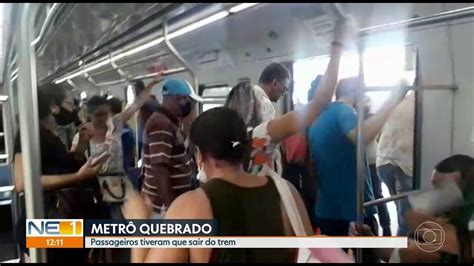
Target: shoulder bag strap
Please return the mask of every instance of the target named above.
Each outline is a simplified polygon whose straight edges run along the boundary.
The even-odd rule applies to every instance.
[[[273,180],[277,189],[279,193],[286,212],[290,221],[290,223],[294,231],[296,236],[307,236],[302,220],[301,215],[298,208],[295,200],[286,180],[284,179],[266,165],[264,165],[262,171]]]

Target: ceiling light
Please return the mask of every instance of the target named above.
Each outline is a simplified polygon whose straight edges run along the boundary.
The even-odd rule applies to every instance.
[[[125,57],[142,51],[147,49],[151,47],[159,44],[164,41],[164,38],[162,37],[159,38],[145,44],[141,45],[137,47],[112,57],[112,58],[114,61]]]
[[[85,100],[87,97],[87,93],[84,91],[83,90],[80,94],[80,96],[81,100]]]
[[[257,3],[243,3],[241,4],[231,8],[229,11],[231,12],[229,13],[236,13],[253,6],[259,4]]]
[[[216,21],[225,17],[229,15],[229,11],[222,11],[220,12],[215,14],[209,17],[192,24],[184,27],[176,31],[169,34],[169,39],[172,39],[179,36],[191,31],[199,28]]]
[[[110,63],[110,59],[105,59],[107,60],[102,61],[87,68],[83,70],[81,70],[70,75],[55,81],[55,84],[58,84],[64,82],[65,80],[74,78],[82,74],[86,74],[85,73],[96,69],[102,66],[106,65]]]

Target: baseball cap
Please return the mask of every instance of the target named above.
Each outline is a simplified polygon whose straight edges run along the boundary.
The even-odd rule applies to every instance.
[[[185,80],[177,79],[169,79],[164,81],[163,88],[163,96],[168,95],[177,95],[188,96],[192,98],[194,100],[198,102],[202,102],[204,100],[196,94],[195,94],[193,89],[189,83]]]

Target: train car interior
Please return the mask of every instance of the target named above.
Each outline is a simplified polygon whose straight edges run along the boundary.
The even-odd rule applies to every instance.
[[[239,84],[253,88],[261,82],[262,71],[271,63],[279,63],[289,71],[291,80],[282,97],[272,103],[277,118],[295,110],[303,110],[312,101],[308,93],[320,76],[325,85],[325,74],[330,64],[334,32],[339,20],[350,15],[357,24],[357,38],[341,53],[338,80],[363,76],[355,108],[357,124],[354,161],[358,165],[353,181],[357,186],[357,197],[350,202],[357,203],[357,222],[361,221],[364,207],[385,205],[388,217],[375,216],[379,236],[397,236],[401,222],[399,201],[414,192],[433,189],[431,175],[440,161],[454,155],[474,156],[474,7],[473,3],[0,3],[1,14],[0,93],[0,218],[0,262],[44,262],[48,260],[41,249],[31,249],[27,257],[17,244],[15,229],[19,219],[48,218],[43,210],[46,204],[40,179],[42,174],[40,124],[38,120],[39,88],[47,83],[63,88],[80,120],[69,140],[88,121],[87,108],[89,100],[98,95],[108,100],[115,98],[120,100],[124,109],[133,105],[140,99],[136,83],[149,84],[160,74],[163,79],[150,90],[159,105],[163,103],[163,87],[167,80],[184,80],[202,100],[183,121],[183,136],[189,136],[191,124],[202,113],[227,104],[229,93]],[[407,139],[412,143],[402,152],[409,155],[408,188],[400,189],[399,185],[380,182],[381,196],[364,203],[364,164],[369,144],[363,143],[363,112],[376,115],[400,84],[408,89],[404,110],[388,118],[389,123],[404,122],[409,130],[395,131],[395,144]],[[150,152],[138,140],[143,134],[143,126],[138,113],[127,122],[134,136],[132,167],[126,169],[136,190],[141,171],[147,164],[145,152]],[[15,161],[20,142],[22,155],[23,192],[17,191]],[[283,159],[283,174],[292,162],[289,153],[297,144],[288,140],[279,146]],[[306,135],[308,158],[313,156],[312,136]],[[301,179],[290,181],[301,193],[305,185]],[[378,133],[374,155],[381,150],[382,137]],[[471,217],[468,230],[474,233],[474,221]],[[299,257],[298,262],[308,262],[305,253]],[[312,134],[313,125],[305,133]],[[362,262],[358,255],[355,262]]]

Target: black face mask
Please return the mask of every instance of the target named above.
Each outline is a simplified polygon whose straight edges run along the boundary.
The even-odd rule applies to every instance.
[[[59,113],[54,115],[58,125],[63,126],[69,125],[77,120],[77,113],[76,111],[72,111],[72,112],[62,107],[60,107],[60,111]]]
[[[181,113],[183,118],[188,116],[191,112],[192,108],[192,106],[191,102],[188,101],[185,105],[181,107]]]

